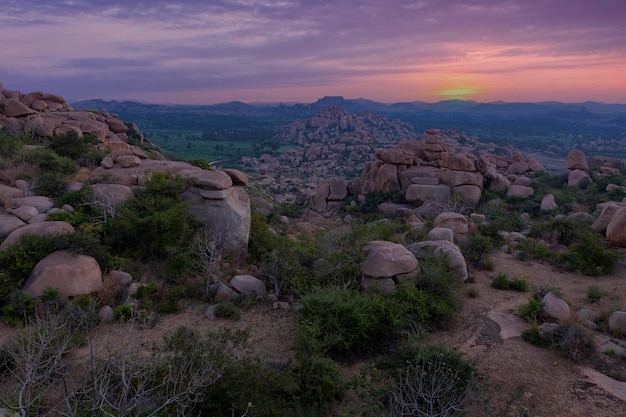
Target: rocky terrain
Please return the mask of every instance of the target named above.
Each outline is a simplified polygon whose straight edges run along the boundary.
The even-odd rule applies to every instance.
[[[598,156],[587,158],[581,150],[571,149],[562,164],[568,172],[565,187],[580,194],[606,179],[617,179],[596,192],[606,197],[592,208],[543,193],[537,213],[514,211],[543,190],[537,179],[546,174],[544,165],[511,147],[502,148],[453,131],[431,129],[416,135],[408,125],[365,113],[353,115],[338,107],[323,108],[315,117],[292,124],[281,140],[299,145],[277,158],[267,157],[242,161],[252,170],[252,179],[238,170],[203,169],[186,162],[167,161],[134,126],[105,111],[74,111],[62,97],[41,92],[25,94],[0,87],[0,123],[11,135],[28,140],[27,150],[44,149],[44,143],[55,140],[94,139],[102,156],[96,165],[80,167],[64,185],[64,192],[89,188],[93,199],[88,204],[99,209],[105,221],[113,221],[119,208],[159,173],[177,175],[184,184],[179,196],[188,212],[221,233],[219,243],[231,257],[222,257],[207,239],[203,287],[195,299],[187,294],[182,314],[153,318],[153,305],[136,295],[153,287],[156,294],[172,289],[150,275],[159,271],[146,268],[134,276],[123,268],[103,269],[94,257],[58,249],[36,262],[20,290],[39,300],[56,287],[61,303],[94,293],[103,303],[97,312],[100,323],[123,321],[119,312],[128,311],[133,323],[103,324],[90,335],[102,349],[117,345],[122,331],[138,331],[160,346],[166,332],[189,327],[191,333],[208,328],[251,329],[255,355],[271,368],[284,369],[300,359],[294,344],[301,325],[297,319],[303,301],[284,288],[294,280],[305,289],[326,270],[330,288],[357,288],[349,294],[392,297],[406,285],[421,277],[433,259],[439,259],[454,281],[459,310],[446,328],[433,332],[427,341],[455,347],[466,354],[486,377],[480,396],[472,399],[472,416],[573,415],[615,416],[625,409],[626,306],[624,253],[626,248],[626,198],[626,186],[623,160]],[[52,236],[87,232],[67,222],[48,218],[82,209],[37,194],[37,176],[42,173],[17,158],[4,160],[0,175],[0,253],[8,253],[25,235]],[[292,201],[306,208],[301,218],[280,217],[270,225],[254,222],[247,188],[251,185],[272,191],[276,198],[263,206],[270,215],[273,202]],[[398,224],[400,232],[388,233],[384,239],[357,230],[346,207],[356,209],[377,194],[388,197],[369,214],[381,218],[371,226]],[[548,257],[522,260],[523,250],[555,255],[590,253],[586,263],[614,260],[601,278],[588,278],[565,262],[551,264]],[[536,294],[537,315],[530,324],[516,315],[529,302],[529,294],[494,288],[498,274],[517,278]],[[513,229],[482,232],[495,220],[484,207],[490,205],[515,209],[503,215],[519,221]],[[348,378],[356,375],[368,365],[354,358],[328,358]],[[236,303],[259,297],[240,322],[224,322],[224,311],[236,314]],[[19,331],[0,324],[0,342],[9,343]],[[538,347],[530,344],[520,336],[529,329],[535,329]],[[585,336],[592,340],[593,349],[567,344]],[[533,222],[566,228],[536,233]],[[348,406],[357,399],[348,396],[333,400],[334,407]],[[300,240],[309,243],[301,252],[319,257],[311,261],[295,249]],[[582,252],[578,235],[565,236],[570,230],[585,231]],[[414,323],[407,338],[421,335],[420,323]],[[89,357],[84,345],[68,355]],[[598,286],[597,299],[588,295],[591,282]],[[0,398],[11,394],[9,385],[0,387]],[[286,262],[287,274],[281,276],[281,261]],[[487,247],[486,241],[503,243],[498,247]],[[304,279],[300,268],[310,264]],[[589,239],[588,231],[603,241]],[[313,381],[304,373],[305,386]],[[433,291],[426,298],[440,297]],[[258,248],[258,240],[269,246]],[[193,284],[191,277],[182,286]],[[490,268],[485,260],[491,254]]]

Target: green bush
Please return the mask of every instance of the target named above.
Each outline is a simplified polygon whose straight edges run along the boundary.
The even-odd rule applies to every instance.
[[[32,295],[20,290],[16,290],[10,294],[6,303],[2,308],[2,319],[10,326],[15,326],[26,323],[33,315],[35,313],[36,303]]]
[[[50,149],[60,156],[69,158],[75,160],[82,158],[91,151],[93,147],[99,143],[98,137],[91,135],[86,135],[81,138],[76,133],[69,133],[66,135],[60,136],[56,136],[50,139],[48,147]]]
[[[532,324],[540,321],[542,309],[540,304],[537,300],[533,299],[529,299],[528,303],[519,307],[518,312],[518,316],[527,322]]]
[[[599,286],[594,284],[589,286],[586,293],[587,301],[591,303],[598,303],[603,297],[607,295],[607,293],[603,288]]]
[[[472,265],[480,269],[486,269],[485,266],[488,262],[490,253],[494,250],[496,246],[493,239],[491,237],[480,235],[475,235],[469,237],[466,243],[461,248],[466,261]]]
[[[218,317],[228,318],[234,321],[238,321],[241,317],[238,307],[234,303],[230,302],[223,302],[218,304],[214,314]]]
[[[569,270],[578,271],[585,275],[594,276],[607,275],[614,272],[616,263],[623,258],[622,254],[616,250],[607,247],[602,237],[599,234],[589,231],[577,234],[576,240],[572,245],[569,253],[565,255],[565,265]]]
[[[549,347],[555,349],[568,359],[573,361],[578,362],[587,357],[593,352],[594,346],[593,337],[589,332],[582,328],[571,324],[565,324],[558,327],[552,332],[544,334],[535,326],[523,332],[522,337],[528,342],[541,347]]]
[[[120,306],[115,306],[113,309],[116,319],[123,322],[133,320],[133,310],[131,306],[127,305],[118,305]]]
[[[490,286],[497,289],[506,290],[511,290],[516,291],[523,292],[528,290],[528,280],[524,277],[517,277],[510,280],[505,273],[499,273],[493,280]]]

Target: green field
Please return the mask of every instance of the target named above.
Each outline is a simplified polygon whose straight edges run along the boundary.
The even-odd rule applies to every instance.
[[[221,166],[228,168],[239,168],[241,158],[245,156],[252,157],[258,157],[263,154],[278,155],[293,147],[293,145],[285,145],[281,146],[267,141],[243,140],[208,140],[203,138],[203,132],[193,131],[146,129],[143,133],[150,141],[161,148],[167,156],[180,160],[203,159],[208,162],[219,161]]]

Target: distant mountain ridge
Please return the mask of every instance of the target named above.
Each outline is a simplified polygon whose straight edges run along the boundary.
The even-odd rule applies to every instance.
[[[465,113],[500,116],[516,116],[545,115],[557,112],[565,112],[570,113],[587,112],[599,114],[615,114],[626,115],[626,104],[609,104],[590,101],[579,103],[566,103],[553,101],[532,103],[516,102],[494,102],[484,103],[468,100],[447,100],[431,103],[417,101],[386,104],[362,98],[356,99],[346,99],[341,96],[327,96],[309,104],[257,103],[250,104],[238,101],[208,105],[151,104],[132,101],[109,101],[98,99],[80,101],[71,103],[74,107],[82,109],[103,109],[116,112],[126,111],[139,112],[177,112],[251,116],[285,116],[310,117],[326,107],[342,107],[350,113],[369,111],[373,113],[388,114],[399,114],[428,112],[441,113]]]

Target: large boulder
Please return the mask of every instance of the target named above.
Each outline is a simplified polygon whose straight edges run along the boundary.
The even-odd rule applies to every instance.
[[[584,153],[580,150],[576,149],[573,149],[568,153],[566,165],[566,168],[570,170],[581,170],[585,171],[589,170],[588,164],[587,164]]]
[[[471,207],[475,207],[479,204],[482,193],[482,188],[474,185],[460,185],[452,188],[453,194],[457,194],[461,196],[463,203]]]
[[[224,244],[226,249],[238,251],[245,250],[248,244],[250,234],[251,214],[250,200],[245,187],[233,186],[225,190],[206,190],[195,187],[191,187],[180,195],[182,199],[189,202],[189,210],[191,214],[208,223],[209,227],[215,227],[226,232]],[[225,191],[217,195],[209,195],[209,191]]]
[[[402,245],[386,241],[371,241],[363,250],[365,257],[360,266],[361,272],[365,275],[375,278],[389,278],[414,272],[419,266],[418,262],[414,255]]]
[[[97,292],[102,289],[102,271],[96,260],[90,256],[73,254],[67,251],[56,251],[46,257],[37,263],[33,269],[31,274],[25,284],[24,290],[36,297],[41,297],[48,288],[58,289],[62,298],[67,299],[81,295],[89,294]]]
[[[611,245],[621,247],[626,247],[626,207],[622,207],[615,212],[610,221],[607,227],[606,232],[606,237]]]
[[[43,196],[29,196],[31,197],[13,198],[13,207],[22,207],[26,206],[31,207],[35,207],[39,213],[43,213],[49,210],[54,207],[54,202],[50,198]]]
[[[420,184],[412,184],[409,185],[405,194],[405,198],[407,201],[416,205],[420,205],[427,201],[433,200],[436,201],[447,201],[452,194],[449,186],[441,184],[434,185]]]
[[[6,237],[15,230],[27,224],[19,218],[13,215],[7,214],[0,214],[0,240]]]
[[[541,202],[540,209],[542,211],[552,211],[557,209],[558,207],[555,198],[553,194],[548,194],[543,198]]]
[[[542,299],[542,312],[545,318],[554,319],[560,321],[566,321],[570,319],[570,314],[571,314],[569,305],[555,294],[549,291]]]
[[[601,213],[591,226],[591,229],[596,232],[604,234],[605,233],[610,222],[614,215],[623,205],[611,202],[603,206]]]
[[[454,235],[454,239],[456,243],[461,243],[466,241],[468,236],[469,230],[467,219],[462,214],[453,212],[444,212],[436,217],[433,226],[435,228],[447,228],[452,230]]]
[[[94,184],[89,187],[93,190],[93,197],[96,203],[101,206],[112,208],[124,202],[134,195],[131,188],[125,185],[119,184],[107,184]]]
[[[386,164],[386,163],[379,167],[374,185],[373,191],[382,193],[391,192],[395,192],[400,190],[400,183],[398,177],[398,166],[393,164]]]
[[[408,249],[419,259],[423,259],[433,257],[443,259],[447,266],[456,273],[457,277],[461,282],[465,282],[469,278],[466,262],[458,246],[452,242],[445,240],[430,240],[414,243],[408,246]]]
[[[586,171],[576,169],[569,172],[568,178],[568,185],[576,187],[583,187],[591,183],[592,179]]]
[[[265,286],[263,282],[257,278],[249,275],[236,275],[230,280],[229,286],[240,294],[245,295],[254,295],[258,297],[264,298],[266,295],[266,290]]]
[[[620,311],[616,311],[610,316],[609,321],[609,328],[612,333],[618,336],[626,336],[626,312]]]
[[[506,195],[508,197],[519,197],[524,198],[532,196],[534,192],[533,188],[531,187],[526,186],[517,184],[512,184],[509,188]]]
[[[10,98],[3,101],[4,110],[4,114],[8,117],[18,117],[25,116],[36,113],[36,111],[30,108],[15,98]]]
[[[345,199],[348,195],[348,189],[346,180],[342,177],[333,177],[328,180],[329,188],[329,193],[328,200],[335,201],[340,201]]]
[[[10,233],[0,246],[0,251],[5,250],[11,245],[17,243],[22,236],[28,234],[39,235],[69,233],[74,233],[74,229],[73,226],[66,222],[62,221],[44,221],[46,222],[32,223],[19,228]]]

